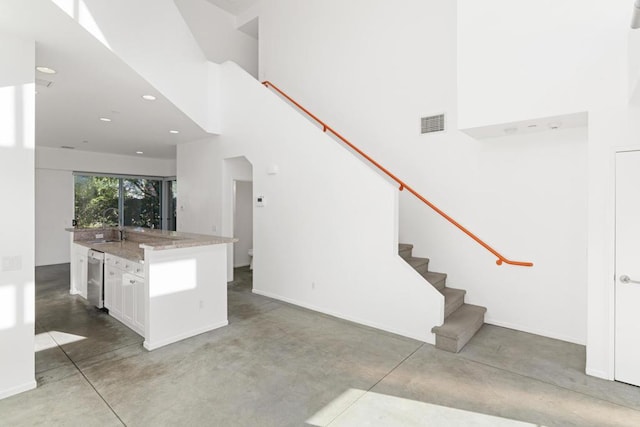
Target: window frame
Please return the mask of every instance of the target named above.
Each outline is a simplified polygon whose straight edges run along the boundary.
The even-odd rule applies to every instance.
[[[76,215],[75,208],[76,199],[75,176],[103,177],[118,179],[118,227],[124,227],[125,194],[123,179],[134,180],[141,179],[159,181],[160,183],[161,193],[159,197],[160,203],[159,211],[160,215],[159,228],[166,230],[168,225],[168,181],[177,181],[176,176],[171,176],[167,177],[163,176],[124,174],[102,173],[96,172],[73,171],[72,175],[74,179],[74,184],[73,189],[74,195],[73,199],[74,213],[74,219]]]

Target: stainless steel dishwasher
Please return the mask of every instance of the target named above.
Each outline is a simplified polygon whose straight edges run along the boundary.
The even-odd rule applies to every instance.
[[[96,250],[89,250],[87,260],[88,258],[87,273],[87,296],[90,303],[102,310],[104,306],[103,302],[104,286],[104,253]]]

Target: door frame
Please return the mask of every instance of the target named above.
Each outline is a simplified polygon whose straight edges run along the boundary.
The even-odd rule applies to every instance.
[[[610,248],[611,254],[609,265],[607,269],[608,284],[606,293],[608,300],[609,313],[607,317],[608,323],[609,343],[608,348],[610,372],[609,379],[614,381],[616,372],[615,361],[616,313],[616,282],[618,273],[616,270],[616,225],[616,212],[617,190],[617,165],[616,156],[621,153],[640,151],[640,145],[634,145],[615,147],[611,152],[612,159],[611,178],[611,184],[613,188],[609,202],[612,227],[607,231],[610,236],[607,243]]]
[[[245,155],[238,155],[222,159],[223,180],[222,183],[222,228],[220,231],[222,236],[233,236],[234,219],[235,199],[234,194],[235,180],[248,181],[254,182],[255,169],[253,164]],[[229,244],[227,247],[227,281],[234,281],[234,271],[233,264],[234,260],[233,245]],[[254,244],[255,242],[256,225],[255,218],[255,208],[254,210]],[[243,163],[246,161],[245,165],[238,167],[238,162]],[[249,166],[250,170],[241,170]]]

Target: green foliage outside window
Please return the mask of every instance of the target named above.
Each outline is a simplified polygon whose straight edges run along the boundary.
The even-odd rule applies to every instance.
[[[108,226],[116,226],[121,222],[126,226],[137,226],[153,228],[161,228],[161,196],[162,180],[76,175],[75,180],[75,217],[78,227],[82,228]],[[119,203],[121,197],[123,198],[124,218],[120,221]],[[122,186],[122,195],[119,191]]]
[[[81,228],[96,227],[102,226],[103,224],[114,225],[118,225],[118,218],[117,214],[119,202],[119,179],[111,177],[87,176],[76,175],[75,178],[75,218],[77,222],[77,226]]]

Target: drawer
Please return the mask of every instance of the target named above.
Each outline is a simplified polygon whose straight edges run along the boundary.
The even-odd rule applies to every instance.
[[[125,263],[130,261],[128,261],[124,259],[108,253],[105,253],[105,263],[112,266],[122,269],[125,269]]]
[[[125,260],[124,265],[124,270],[132,274],[143,277],[144,275],[144,269],[143,265],[134,261],[129,260]]]
[[[113,266],[132,274],[142,277],[144,277],[144,268],[143,264],[107,253],[105,255],[105,264]]]

